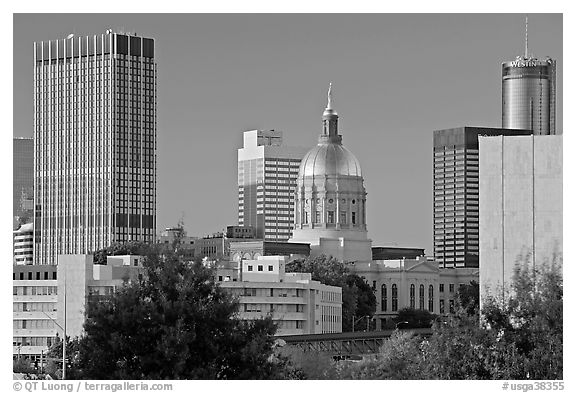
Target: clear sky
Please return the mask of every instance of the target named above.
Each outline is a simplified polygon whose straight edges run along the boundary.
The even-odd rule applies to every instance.
[[[80,36],[103,33],[107,28],[129,31],[156,39],[156,58],[158,66],[158,230],[175,225],[183,213],[189,235],[204,235],[237,223],[237,149],[241,147],[243,131],[257,128],[283,130],[285,144],[312,147],[317,141],[329,82],[333,83],[333,106],[338,111],[343,142],[358,158],[362,166],[367,193],[367,219],[369,234],[376,246],[392,245],[422,247],[432,255],[432,130],[465,126],[499,127],[501,123],[501,63],[524,53],[524,14],[100,14],[14,14],[14,136],[32,136],[32,98],[33,42],[66,37],[70,33]],[[561,14],[529,14],[529,51],[539,58],[549,56],[557,60],[557,129],[562,131],[563,21]]]

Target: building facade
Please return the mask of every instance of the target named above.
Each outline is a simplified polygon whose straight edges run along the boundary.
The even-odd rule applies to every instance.
[[[434,193],[433,197],[434,239],[434,257],[441,267],[479,267],[479,158],[478,135],[529,135],[532,131],[524,130],[510,130],[494,128],[464,127],[434,131],[434,158],[433,169]]]
[[[234,281],[227,280],[220,282],[220,286],[238,297],[240,303],[239,318],[248,320],[270,315],[278,327],[277,335],[281,336],[286,335],[324,333],[336,333],[342,331],[342,297],[341,288],[322,284],[311,279],[311,273],[285,273],[286,256],[261,256],[254,260],[245,260],[241,262],[241,269],[238,280]]]
[[[253,240],[255,241],[235,242],[230,244],[230,260],[236,262],[243,260],[254,260],[261,256],[286,256],[290,261],[294,259],[304,259],[310,255],[310,245],[307,243],[279,242],[259,240]]]
[[[89,303],[99,301],[100,297],[112,294],[117,287],[121,287],[126,282],[137,280],[144,272],[142,265],[142,256],[135,255],[115,256],[107,256],[107,265],[93,264],[93,255],[59,255],[57,268],[58,288],[56,312],[58,324],[66,331],[66,335],[72,338],[82,335],[85,318],[85,312]]]
[[[34,232],[33,227],[33,223],[22,224],[18,229],[13,232],[13,263],[16,265],[29,265],[33,263],[33,236]]]
[[[13,270],[13,357],[24,357],[33,361],[38,360],[47,353],[48,348],[52,345],[57,334],[62,338],[62,332],[58,330],[55,322],[57,318],[58,288],[56,266],[22,266],[14,265]]]
[[[13,229],[17,229],[20,224],[24,224],[32,221],[34,206],[33,202],[34,172],[34,143],[33,138],[14,137],[13,142]]]
[[[185,258],[190,260],[194,259],[196,255],[195,251],[197,238],[193,237],[187,236],[187,232],[184,229],[184,227],[179,225],[171,228],[167,228],[159,234],[156,242],[167,245],[175,245],[179,253]]]
[[[556,61],[549,58],[539,60],[525,53],[524,57],[517,56],[516,60],[502,63],[502,127],[509,129],[532,129],[535,135],[556,135],[555,117],[556,103]]]
[[[109,246],[112,242],[137,241],[153,242],[155,236],[156,222],[156,70],[153,39],[114,33],[109,30],[104,34],[38,42],[34,44],[34,147],[35,176],[34,181],[35,225],[34,264],[55,264],[57,254],[84,254]]]
[[[468,285],[472,281],[479,282],[478,269],[474,268],[450,268],[440,269],[437,262],[429,261],[426,257],[422,256],[411,259],[385,260],[354,262],[350,267],[351,271],[363,277],[373,288],[377,303],[374,317],[376,321],[376,329],[383,329],[386,325],[390,327],[393,319],[402,308],[410,308],[429,311],[431,313],[442,315],[455,312],[457,290],[462,285]]]
[[[342,145],[342,137],[338,132],[338,115],[332,107],[332,98],[330,85],[327,106],[324,111],[322,119],[323,129],[318,138],[318,144],[307,152],[302,160],[297,179],[296,198],[294,214],[294,230],[290,241],[298,243],[310,243],[312,256],[323,254],[332,256],[341,261],[372,260],[371,240],[367,238],[366,213],[366,193],[360,165],[355,156]]]
[[[563,171],[562,167],[563,149],[563,139],[561,135],[479,137],[481,158],[480,173],[480,284],[481,302],[486,296],[505,297],[516,267],[520,264],[526,264],[533,269],[545,264],[557,263],[562,268],[563,237]]]
[[[244,138],[243,147],[238,150],[238,222],[240,226],[250,226],[255,228],[255,238],[277,241],[287,241],[290,237],[292,232],[294,204],[293,197],[295,191],[299,165],[303,156],[307,152],[304,148],[285,146],[283,142],[282,132],[273,130],[254,130],[244,132]]]

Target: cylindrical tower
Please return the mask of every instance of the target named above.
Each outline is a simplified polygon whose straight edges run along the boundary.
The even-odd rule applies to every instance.
[[[535,135],[546,135],[555,134],[555,73],[556,65],[555,61],[549,58],[545,60],[539,60],[531,57],[527,58],[518,57],[515,61],[506,62],[502,64],[502,128],[513,129],[532,129]]]

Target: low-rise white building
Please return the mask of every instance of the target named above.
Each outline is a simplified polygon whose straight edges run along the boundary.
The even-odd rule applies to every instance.
[[[56,266],[50,265],[13,265],[13,356],[18,357],[22,356],[34,360],[39,359],[42,353],[46,353],[47,349],[52,345],[58,330],[55,324],[58,299],[57,278]]]
[[[231,280],[219,282],[222,287],[238,297],[240,302],[239,317],[243,319],[254,319],[270,315],[278,325],[277,335],[286,335],[342,332],[342,292],[340,287],[329,286],[313,280],[310,273],[285,273],[286,256],[261,256],[254,260],[241,260],[241,267],[236,281]],[[217,272],[217,276],[222,276]]]
[[[381,328],[388,321],[397,315],[398,311],[406,307],[428,311],[437,314],[446,314],[454,311],[457,290],[459,286],[468,284],[472,281],[478,282],[478,268],[439,268],[437,263],[422,256],[414,259],[362,261],[351,264],[350,269],[359,276],[363,276],[372,287],[376,296],[377,306],[375,314],[377,330]]]

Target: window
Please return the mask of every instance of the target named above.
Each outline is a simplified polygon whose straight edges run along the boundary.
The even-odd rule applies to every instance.
[[[327,223],[329,224],[333,224],[334,222],[334,211],[328,211],[328,216]]]
[[[387,288],[385,284],[384,283],[381,287],[381,311],[387,311]]]
[[[425,292],[424,285],[421,284],[419,288],[419,308],[420,310],[424,310],[424,300],[425,302],[424,296]]]
[[[271,265],[268,266],[268,271],[271,271],[269,272],[273,271],[273,266]]]
[[[445,310],[445,301],[444,299],[440,299],[440,310],[439,310],[441,314],[444,314]]]
[[[449,292],[452,293],[454,292],[454,284],[449,284]]]
[[[248,265],[248,271],[253,271],[253,266],[252,265]]]
[[[444,291],[444,284],[439,284],[439,292],[443,293]]]
[[[454,313],[454,301],[452,298],[449,302],[449,311],[450,313]]]
[[[352,212],[352,218],[351,216],[352,222],[352,224],[355,225],[356,223],[356,212]]]
[[[218,279],[218,281],[223,281],[223,277],[221,276],[219,276]]]
[[[261,272],[263,271],[263,265],[258,265],[258,271]]]
[[[321,213],[318,209],[316,212],[316,217],[315,222],[317,223],[321,223]]]
[[[398,311],[398,293],[397,286],[398,285],[394,284],[392,286],[392,311]]]
[[[134,266],[138,266],[139,263],[138,258],[135,258],[134,261]]]
[[[410,289],[410,308],[415,308],[415,285],[413,284],[411,284]]]
[[[344,211],[340,213],[340,224],[346,224],[346,212]]]
[[[428,311],[432,313],[434,310],[433,304],[434,294],[434,290],[433,285],[429,285],[428,305]]]

